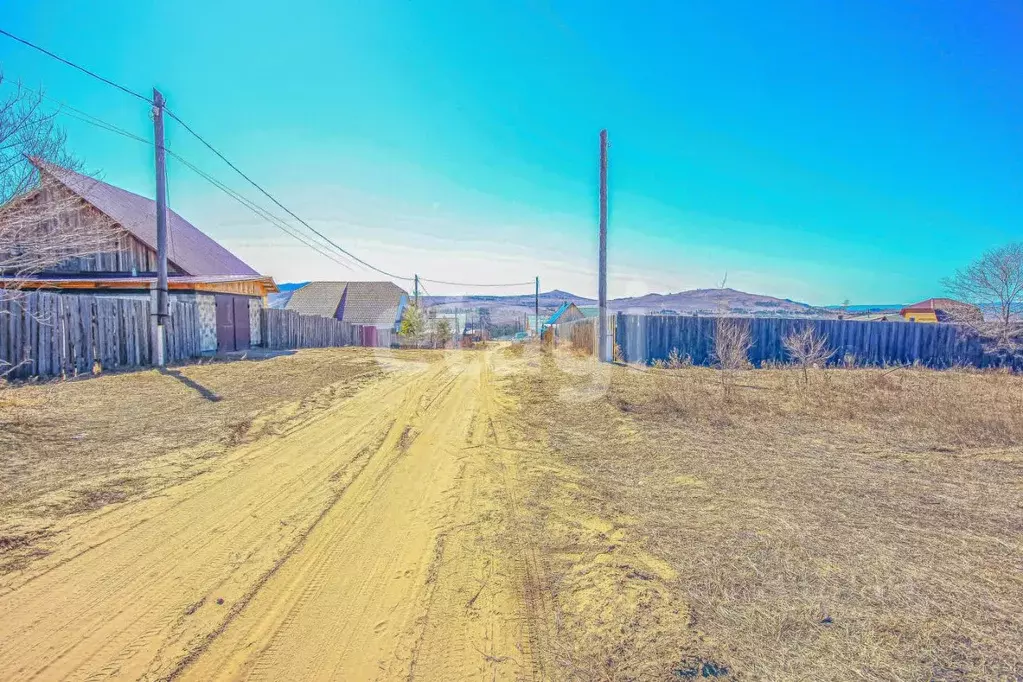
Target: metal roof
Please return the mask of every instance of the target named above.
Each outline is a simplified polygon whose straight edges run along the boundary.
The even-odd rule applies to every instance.
[[[110,218],[151,249],[156,250],[156,205],[153,200],[35,158],[32,162],[46,175],[56,180]],[[194,276],[228,275],[258,277],[258,273],[218,243],[173,211],[168,209],[168,260],[184,273]]]

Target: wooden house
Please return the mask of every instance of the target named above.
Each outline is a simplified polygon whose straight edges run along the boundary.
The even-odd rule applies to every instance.
[[[0,253],[0,287],[45,290],[68,294],[85,293],[124,297],[150,297],[157,286],[156,206],[153,200],[64,168],[33,159],[42,176],[38,186],[0,208],[0,224],[16,215],[19,225],[16,234],[23,235],[23,245],[15,238],[7,254]],[[237,350],[259,342],[259,313],[267,294],[278,290],[272,278],[262,275],[175,212],[168,210],[168,287],[171,298],[195,299],[200,311],[201,350],[209,352]],[[39,268],[3,268],[5,264],[23,262],[25,249],[50,250]],[[76,235],[75,244],[65,255],[60,250],[70,234]],[[83,249],[82,243],[93,245]]]
[[[901,309],[900,315],[903,319],[913,322],[929,323],[946,322],[978,322],[983,321],[983,314],[978,307],[952,299],[944,298],[931,298]]]

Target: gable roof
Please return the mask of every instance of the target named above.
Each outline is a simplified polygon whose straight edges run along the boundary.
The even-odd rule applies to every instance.
[[[389,281],[366,282],[323,281],[309,283],[293,292],[284,308],[301,314],[334,317],[353,324],[370,325],[392,325],[397,321],[402,296],[407,296],[406,291]]]
[[[917,312],[932,312],[945,309],[960,307],[966,305],[953,299],[945,298],[931,298],[905,307],[902,311]]]
[[[939,321],[983,321],[983,312],[976,306],[947,298],[931,298],[906,307],[900,310],[900,315],[919,313],[933,312]]]
[[[551,315],[545,323],[547,325],[556,324],[558,320],[573,304],[569,302],[565,302]]]
[[[318,315],[326,317],[336,317],[347,282],[323,281],[321,282],[311,282],[293,291],[284,308],[288,310],[293,310],[304,315]]]
[[[390,281],[380,282],[349,282],[343,298],[341,320],[355,324],[376,325],[393,325],[397,320],[402,296],[407,296],[405,291]]]
[[[45,175],[54,179],[113,220],[146,246],[156,251],[156,206],[155,201],[53,164],[33,158],[32,163]],[[168,209],[168,260],[184,273],[193,276],[227,275],[260,276],[257,272],[211,238],[173,211]]]

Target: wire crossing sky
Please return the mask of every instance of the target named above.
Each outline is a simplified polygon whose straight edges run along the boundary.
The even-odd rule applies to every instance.
[[[1023,220],[1023,87],[1023,49],[1018,40],[1023,14],[1010,3],[856,3],[845,6],[800,2],[646,3],[642,8],[531,0],[506,6],[388,1],[345,7],[313,2],[299,14],[271,3],[200,3],[187,0],[168,7],[116,1],[99,7],[6,7],[1,27],[138,94],[160,88],[172,111],[324,238],[392,274],[423,275],[445,282],[524,282],[539,272],[542,286],[593,296],[596,291],[597,132],[606,126],[610,137],[609,293],[611,297],[715,286],[727,271],[730,287],[815,303],[900,303],[943,294],[939,280],[987,249],[1018,238]],[[168,177],[175,209],[255,267],[282,282],[357,276],[172,158]],[[147,104],[7,38],[0,43],[3,73],[135,136],[151,138]],[[69,141],[90,170],[132,191],[152,196],[152,150],[86,121],[67,118]],[[168,148],[265,211],[271,204],[184,130],[168,127]],[[290,218],[331,255],[339,252]],[[454,293],[459,287],[436,284],[437,294]]]

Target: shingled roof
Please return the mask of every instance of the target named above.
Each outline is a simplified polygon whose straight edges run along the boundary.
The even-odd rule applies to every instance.
[[[156,250],[156,205],[153,200],[47,162],[33,159],[33,163],[47,176],[54,179],[103,213],[151,249]],[[172,210],[168,210],[168,260],[185,275],[200,276],[232,275],[258,277],[259,273]]]
[[[402,296],[408,296],[405,291],[390,281],[364,282],[323,281],[310,283],[294,291],[285,308],[302,314],[332,317],[354,324],[384,326],[393,325],[397,320]]]
[[[347,283],[335,281],[320,281],[318,282],[311,282],[292,292],[290,298],[285,305],[285,309],[292,310],[304,315],[317,315],[327,317],[336,317]]]

